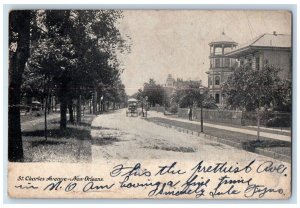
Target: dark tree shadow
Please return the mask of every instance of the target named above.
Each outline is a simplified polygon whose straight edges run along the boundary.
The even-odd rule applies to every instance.
[[[116,128],[110,128],[99,126],[91,126],[91,129],[96,130],[119,130]]]
[[[32,141],[31,143],[31,147],[36,147],[46,145],[55,145],[66,144],[66,142],[62,141],[54,141],[48,140],[45,140],[41,141]]]
[[[86,127],[91,127],[91,123],[83,122],[81,122],[74,125]]]
[[[251,140],[253,141],[242,142],[242,145],[243,149],[249,151],[254,152],[256,148],[264,148],[281,147],[291,147],[291,143],[286,141],[274,140]]]
[[[73,138],[80,140],[84,140],[91,139],[90,132],[88,129],[81,129],[68,127],[66,130],[54,129],[49,129],[47,135],[49,136],[47,137],[59,139],[66,138],[66,139]],[[35,137],[44,137],[45,132],[43,131],[45,130],[35,130],[33,131],[26,131],[22,132],[22,136]]]
[[[100,126],[91,126],[91,129],[94,130],[101,130],[106,129]]]
[[[158,150],[171,151],[175,152],[190,153],[195,152],[195,149],[191,147],[175,147],[161,146],[153,145],[155,146],[145,147],[143,148],[152,149]]]
[[[89,127],[92,125],[90,124],[92,123],[83,121],[78,123],[75,122],[73,123],[69,121],[67,121],[67,124],[70,125],[80,126]],[[54,121],[49,121],[49,123],[58,125],[59,123],[60,125],[60,121],[58,120],[52,120]]]
[[[106,145],[110,145],[116,142],[118,142],[121,140],[115,137],[104,137],[102,138],[95,138],[92,140],[92,144],[95,145],[101,145],[99,146]]]

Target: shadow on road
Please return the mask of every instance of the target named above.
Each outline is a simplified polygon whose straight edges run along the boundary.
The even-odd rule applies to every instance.
[[[104,137],[100,138],[95,138],[92,140],[92,144],[95,145],[103,146],[104,145],[111,145],[117,142],[121,141],[121,140],[115,137]]]
[[[160,146],[155,145],[151,147],[145,147],[143,148],[154,149],[159,150],[170,151],[177,152],[188,153],[192,153],[196,151],[194,148],[190,147],[176,147]]]

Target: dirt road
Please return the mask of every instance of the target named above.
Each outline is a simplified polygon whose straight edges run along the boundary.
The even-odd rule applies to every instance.
[[[271,160],[269,158],[241,150],[225,145],[213,142],[197,136],[181,133],[175,130],[157,125],[140,117],[126,117],[125,109],[108,114],[100,115],[93,120],[91,133],[92,139],[92,162],[106,160],[108,163],[112,160],[118,159],[141,160],[160,159],[173,160],[175,159],[188,160],[225,161],[247,161],[255,159],[258,160]],[[148,112],[148,117],[155,116],[156,113]]]

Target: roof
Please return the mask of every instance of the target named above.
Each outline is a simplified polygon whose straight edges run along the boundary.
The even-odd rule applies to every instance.
[[[236,45],[238,44],[224,33],[226,32],[222,32],[222,34],[211,42],[208,44],[210,45],[223,43],[227,44],[225,43],[230,44]]]
[[[259,36],[251,40],[246,43],[241,45],[234,50],[227,53],[226,55],[234,57],[237,56],[241,55],[245,53],[250,50],[261,48],[270,48],[287,49],[291,48],[291,35],[285,34],[278,34],[274,33],[272,34],[266,33],[264,34]]]

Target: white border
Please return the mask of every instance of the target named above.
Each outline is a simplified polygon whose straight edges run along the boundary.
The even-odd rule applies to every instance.
[[[141,2],[137,0],[128,0],[125,2],[121,0],[106,0],[101,2],[94,0],[77,1],[75,0],[55,0],[51,1],[27,0],[26,2],[21,0],[2,0],[0,11],[0,20],[3,23],[4,8],[4,4],[24,4],[22,5],[10,5],[11,8],[37,8],[42,4],[48,8],[77,8],[81,7],[88,8],[95,8],[95,4],[102,3],[96,7],[105,8],[121,8],[134,9],[141,8],[146,9],[150,8],[175,9],[179,9],[183,8],[188,9],[211,9],[215,8],[220,9],[238,9],[242,7],[246,9],[278,9],[282,6],[288,6],[283,4],[296,4],[294,11],[298,9],[298,4],[297,0],[287,0],[283,1],[267,0],[263,1],[259,0],[246,1],[236,0],[227,0],[225,5],[223,0],[212,0],[202,1],[200,6],[198,0],[180,0],[176,1],[160,0],[145,1]],[[199,203],[211,207],[239,207],[251,207],[255,206],[272,207],[298,207],[299,190],[297,196],[293,193],[294,204],[285,204],[292,201],[249,201],[250,204],[244,204],[246,201],[242,200],[214,201],[159,200],[84,200],[55,200],[55,204],[63,203],[61,207],[72,206],[72,207],[87,206],[81,203],[87,203],[92,207],[101,207],[108,203],[113,203],[114,207],[120,206],[125,207],[141,206],[146,207],[155,206],[159,203],[163,206],[182,207],[184,203],[192,207],[199,207]],[[7,62],[4,49],[7,48],[4,44],[4,36],[1,42],[0,63],[2,62],[0,75],[4,84],[2,90],[0,90],[0,103],[1,115],[3,115],[3,119],[1,119],[1,132],[7,133],[7,86],[8,80],[4,81],[8,73],[3,66]],[[53,203],[53,200],[21,200],[22,204],[4,204],[4,207],[39,207],[42,205],[27,203]],[[294,107],[297,106],[299,94],[297,81],[300,73],[296,73],[296,65],[294,65],[293,83],[293,96],[298,99],[293,102]],[[0,172],[5,175],[7,170],[5,167],[7,156],[4,150],[4,154],[0,154],[1,167]],[[296,130],[300,126],[296,121],[299,116],[298,111],[293,111],[293,125],[294,123],[293,134],[295,140],[296,138]],[[296,51],[298,44],[297,37],[294,35],[294,49],[293,56],[294,64],[299,60],[299,55]],[[294,30],[293,35],[299,34],[298,30],[295,22],[300,22],[297,15],[294,20]],[[293,166],[293,176],[300,172],[298,167]],[[299,180],[297,181],[293,177],[293,187],[299,187]],[[5,137],[1,139],[2,147],[7,146]],[[6,187],[3,175],[0,179],[2,187]],[[5,24],[0,23],[1,27],[0,34],[4,34],[4,28]],[[294,155],[296,150],[299,150],[299,146],[300,142],[297,142],[297,147],[293,147]],[[1,199],[4,193],[5,189],[0,189]],[[53,207],[54,204],[44,204],[45,207]],[[92,206],[92,203],[101,204]],[[77,203],[72,205],[66,203]],[[171,2],[173,5],[166,5]],[[189,4],[199,4],[197,5],[187,5]],[[295,157],[293,163],[295,166]],[[148,205],[143,204],[148,202]],[[58,4],[56,5],[49,5],[51,4]],[[40,4],[38,6],[33,4]],[[236,204],[240,202],[241,204]]]

